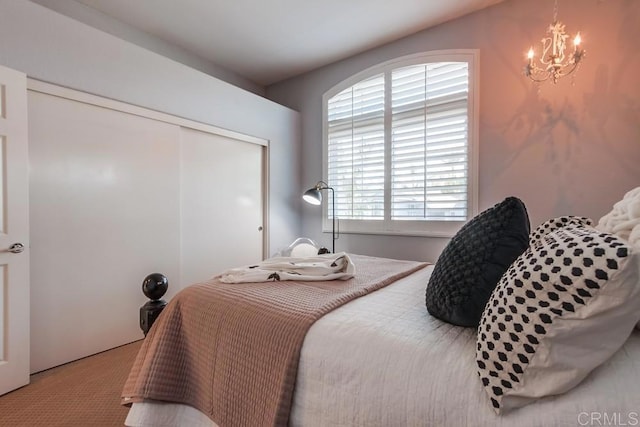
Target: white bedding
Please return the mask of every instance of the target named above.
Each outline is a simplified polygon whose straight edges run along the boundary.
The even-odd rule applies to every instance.
[[[492,410],[476,373],[475,356],[476,334],[474,329],[450,325],[430,316],[425,308],[424,291],[433,267],[428,267],[378,291],[349,303],[326,315],[314,324],[308,333],[302,350],[290,422],[292,426],[555,426],[600,425],[607,420],[617,420],[615,425],[640,425],[640,331],[635,331],[621,350],[577,387],[564,395],[546,398],[506,415],[496,416]],[[157,403],[133,404],[126,422],[126,426],[216,426],[213,422],[193,408],[183,407],[179,413],[174,408],[182,406]]]

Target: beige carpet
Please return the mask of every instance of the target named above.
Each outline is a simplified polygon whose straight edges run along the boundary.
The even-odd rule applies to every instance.
[[[120,394],[129,371],[142,341],[133,343],[32,375],[30,384],[0,397],[0,427],[32,427],[39,426],[56,427],[79,426],[123,426],[129,408],[120,405]]]

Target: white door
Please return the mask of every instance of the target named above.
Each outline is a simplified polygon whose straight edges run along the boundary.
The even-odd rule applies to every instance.
[[[263,258],[263,146],[209,133],[183,128],[181,135],[181,285],[185,286],[205,280],[230,268],[260,262]]]
[[[29,287],[29,261],[28,198],[28,161],[26,75],[0,66],[0,395],[29,383],[30,340]]]

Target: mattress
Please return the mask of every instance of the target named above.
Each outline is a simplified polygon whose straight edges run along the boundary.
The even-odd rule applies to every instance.
[[[476,329],[450,325],[429,315],[424,304],[424,291],[433,268],[432,265],[371,294],[353,301],[329,313],[316,322],[307,333],[301,353],[290,421],[290,425],[307,427],[324,426],[536,426],[547,425],[562,426],[591,425],[599,420],[617,420],[618,425],[634,425],[640,418],[640,332],[635,330],[624,346],[611,359],[591,373],[580,385],[564,395],[543,398],[525,407],[501,416],[494,413],[477,375],[475,359]],[[216,426],[207,416],[188,406],[155,402],[133,404],[127,419],[126,426]]]

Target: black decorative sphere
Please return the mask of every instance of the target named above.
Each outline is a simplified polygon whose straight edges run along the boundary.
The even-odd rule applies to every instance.
[[[168,279],[163,274],[159,273],[154,273],[147,275],[142,284],[142,290],[145,295],[149,298],[153,300],[157,300],[161,298],[166,292],[168,288]]]

